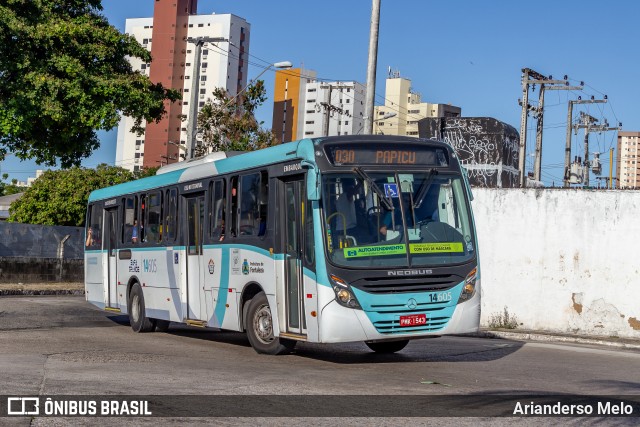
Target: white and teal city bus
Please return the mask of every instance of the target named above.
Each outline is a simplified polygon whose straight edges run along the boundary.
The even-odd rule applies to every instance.
[[[480,279],[478,249],[470,203],[471,195],[466,175],[450,145],[439,142],[400,137],[374,136],[344,136],[302,140],[248,153],[214,153],[200,159],[162,167],[155,176],[95,191],[90,194],[86,222],[85,282],[87,301],[102,309],[128,315],[134,332],[166,330],[170,322],[244,332],[258,353],[277,354],[291,350],[298,341],[329,343],[363,341],[375,352],[401,351],[411,339],[478,331],[480,315]]]

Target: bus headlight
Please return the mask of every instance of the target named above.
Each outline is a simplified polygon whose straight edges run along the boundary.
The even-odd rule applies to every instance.
[[[345,281],[334,275],[330,275],[333,290],[336,296],[336,301],[341,305],[348,308],[360,309],[361,307],[352,291],[349,286]]]
[[[477,277],[477,266],[466,276],[464,284],[458,303],[459,304],[466,301],[470,299],[474,296],[475,292],[476,283]]]

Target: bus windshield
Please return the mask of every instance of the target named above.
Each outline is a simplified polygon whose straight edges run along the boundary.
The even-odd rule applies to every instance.
[[[323,175],[325,241],[329,259],[332,263],[342,267],[391,268],[434,266],[470,261],[475,255],[474,239],[470,211],[465,193],[464,181],[461,175],[441,172],[434,169],[421,172],[368,172],[356,167],[353,172]]]

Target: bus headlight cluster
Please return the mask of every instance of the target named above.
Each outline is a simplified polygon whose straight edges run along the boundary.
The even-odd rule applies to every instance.
[[[337,302],[344,307],[357,309],[361,308],[361,307],[352,291],[349,286],[345,281],[334,275],[329,275],[332,283],[332,287],[335,293]]]
[[[475,292],[476,283],[477,277],[477,266],[466,276],[463,288],[459,299],[458,304],[468,300],[474,296]]]

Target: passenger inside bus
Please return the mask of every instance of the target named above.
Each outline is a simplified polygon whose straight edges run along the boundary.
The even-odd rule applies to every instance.
[[[138,240],[138,229],[137,220],[134,219],[133,226],[131,230],[131,239],[132,243],[136,243]]]
[[[341,183],[342,185],[342,192],[338,198],[336,204],[336,211],[338,214],[336,219],[335,228],[338,237],[346,235],[355,239],[356,243],[363,241],[363,235],[358,225],[358,211],[357,206],[359,203],[357,196],[361,185],[356,183],[350,178],[343,178]]]

